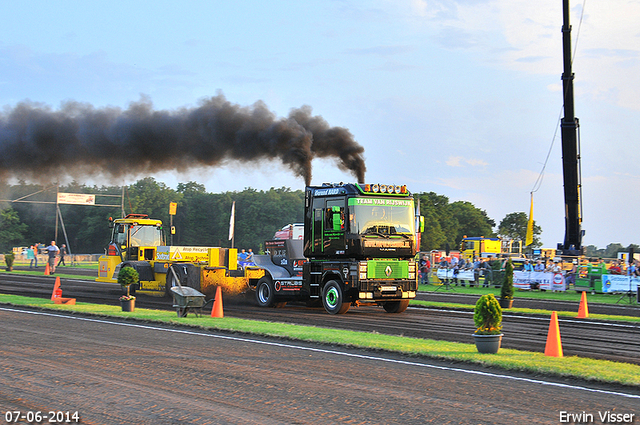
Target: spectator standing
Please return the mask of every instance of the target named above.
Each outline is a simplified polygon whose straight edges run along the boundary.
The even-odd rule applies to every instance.
[[[241,253],[238,254],[239,261],[243,261],[242,262],[246,261],[247,257],[247,253],[246,253],[244,248],[243,250],[242,248]]]
[[[531,272],[533,271],[533,267],[529,261],[530,260],[525,260],[524,266],[523,267],[523,271],[527,272]]]
[[[59,253],[60,253],[60,258],[57,266],[60,267],[61,264],[65,266],[66,266],[65,260],[65,256],[67,253],[66,243],[61,245]]]
[[[542,261],[543,260],[538,259],[534,267],[534,271],[539,272],[543,272],[545,269],[545,267]]]
[[[33,247],[34,249],[34,268],[38,269],[37,268],[38,264],[38,256],[40,248],[40,244],[39,243],[35,243]]]
[[[56,257],[60,250],[59,249],[55,243],[55,241],[51,241],[51,244],[48,246],[46,248],[48,255],[48,262],[50,269],[50,274],[54,274],[55,272],[55,263]]]
[[[475,258],[475,259],[472,264],[473,268],[474,276],[474,281],[473,286],[479,286],[480,270],[481,262],[479,258]]]
[[[609,273],[612,274],[620,275],[623,274],[622,271],[622,269],[618,260],[614,260],[610,268],[609,269]]]
[[[30,264],[29,269],[33,268],[34,260],[35,262],[37,267],[37,260],[34,254],[34,248],[32,244],[27,250],[27,259],[30,260]]]
[[[489,285],[492,281],[492,271],[491,266],[489,262],[485,260],[482,260],[479,267],[480,269],[480,274],[485,277],[484,278],[484,282],[483,287],[488,287]]]
[[[419,266],[420,284],[428,284],[428,274],[430,267],[430,263],[427,257],[427,255],[423,255],[421,259],[419,261]]]

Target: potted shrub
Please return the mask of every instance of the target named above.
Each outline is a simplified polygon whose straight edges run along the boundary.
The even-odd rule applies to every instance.
[[[514,290],[513,283],[513,265],[511,259],[509,259],[506,264],[505,269],[505,276],[503,280],[501,288],[500,301],[500,306],[507,309],[512,307],[513,301]]]
[[[12,271],[13,269],[13,265],[15,258],[15,254],[12,252],[4,255],[4,257],[6,265],[6,270],[8,271]]]
[[[121,305],[123,311],[134,311],[135,305],[135,296],[130,295],[130,285],[138,282],[139,278],[138,272],[133,268],[129,266],[125,266],[127,267],[122,267],[118,274],[118,283],[124,288],[126,288],[126,295],[122,295],[120,298]]]
[[[497,353],[500,347],[503,334],[501,333],[502,325],[502,310],[498,302],[493,294],[488,294],[480,297],[477,302],[474,311],[474,322],[477,329],[474,334],[474,338],[478,352],[483,353]]]

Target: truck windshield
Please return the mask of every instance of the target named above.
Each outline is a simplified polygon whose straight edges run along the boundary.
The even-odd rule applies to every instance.
[[[130,246],[160,246],[164,245],[164,240],[161,228],[155,226],[143,225],[137,225],[135,226],[131,226],[129,235],[130,241]],[[127,232],[129,225],[119,225],[114,228],[113,240],[118,244],[122,245],[126,244]]]
[[[349,220],[351,232],[364,235],[368,234],[389,235],[400,234],[413,235],[415,232],[415,217],[413,205],[413,200],[382,199],[376,198],[353,198],[349,200]]]

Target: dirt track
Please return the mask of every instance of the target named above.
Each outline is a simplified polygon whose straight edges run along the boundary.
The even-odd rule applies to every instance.
[[[548,385],[547,381],[515,380],[490,374],[468,373],[463,366],[357,351],[265,340],[154,326],[47,314],[12,311],[0,307],[0,317],[4,330],[0,336],[0,413],[11,411],[78,411],[82,424],[307,424],[422,424],[426,423],[487,424],[558,424],[561,411],[598,413],[612,410],[618,413],[638,414],[640,390],[563,381],[562,384],[589,386],[589,391],[571,386]]]
[[[346,329],[468,343],[473,343],[472,334],[474,330],[471,311],[412,308],[401,314],[388,314],[380,307],[366,307],[352,308],[344,315],[329,316],[322,308],[311,308],[301,304],[289,304],[282,309],[259,308],[251,296],[245,297],[225,298],[225,316]],[[601,323],[592,320],[560,318],[560,329],[565,357],[574,355],[640,364],[640,324],[606,322]],[[503,347],[539,352],[544,352],[549,325],[549,316],[515,314],[505,311],[503,321],[504,338]],[[113,304],[117,304],[121,289],[119,285],[63,279],[63,296],[75,297],[80,301]],[[0,292],[47,298],[51,296],[54,278],[49,276],[28,276],[13,274],[0,274]],[[551,309],[577,312],[579,303],[550,301],[518,298],[515,304],[520,307]],[[421,299],[474,304],[478,297],[458,294],[453,292],[419,293]],[[590,304],[590,313],[601,312],[613,314],[640,315],[640,309],[636,305],[622,304],[614,305]],[[140,296],[136,302],[139,307],[163,309],[171,309],[171,299]]]

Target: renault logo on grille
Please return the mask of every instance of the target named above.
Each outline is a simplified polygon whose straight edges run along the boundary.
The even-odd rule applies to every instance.
[[[385,273],[388,278],[392,273],[393,272],[392,268],[388,265],[385,269]]]

